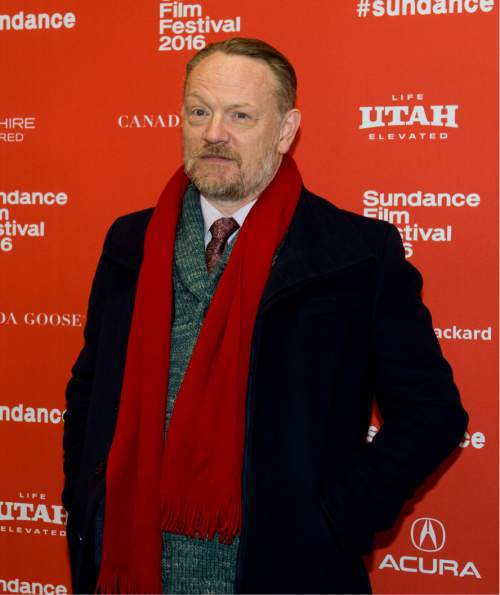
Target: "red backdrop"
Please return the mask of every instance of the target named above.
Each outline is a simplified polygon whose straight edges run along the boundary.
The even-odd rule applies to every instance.
[[[498,9],[495,0],[388,0],[283,2],[211,0],[200,2],[77,2],[69,0],[19,0],[0,3],[1,82],[0,115],[0,257],[2,268],[0,300],[0,424],[3,447],[0,453],[0,592],[64,592],[71,590],[65,546],[64,512],[60,506],[62,422],[65,384],[81,343],[89,286],[106,229],[117,215],[153,205],[167,179],[180,162],[180,107],[184,64],[193,51],[208,42],[238,34],[263,38],[281,49],[297,67],[303,124],[294,152],[308,187],[342,207],[396,223],[402,233],[408,257],[425,274],[424,298],[432,310],[435,330],[453,369],[471,420],[468,433],[443,472],[431,478],[406,509],[396,528],[378,538],[376,551],[367,559],[375,593],[498,593],[498,315],[498,147]],[[375,414],[371,434],[380,426]]]

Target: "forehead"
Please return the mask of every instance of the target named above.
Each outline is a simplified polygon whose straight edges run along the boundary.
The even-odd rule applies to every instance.
[[[203,60],[194,68],[186,82],[186,97],[192,93],[208,95],[208,98],[232,103],[244,101],[257,104],[268,99],[270,95],[275,95],[277,85],[274,74],[270,68],[264,61],[244,56],[228,55],[221,52],[216,52]]]

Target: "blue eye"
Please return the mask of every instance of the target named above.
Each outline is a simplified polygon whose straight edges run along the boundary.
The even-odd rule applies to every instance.
[[[195,116],[200,117],[204,116],[206,113],[204,109],[200,108],[194,108],[191,113]]]

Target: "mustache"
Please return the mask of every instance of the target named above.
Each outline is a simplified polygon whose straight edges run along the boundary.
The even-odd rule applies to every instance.
[[[214,157],[220,157],[236,161],[239,164],[241,164],[241,160],[239,155],[229,150],[225,147],[221,145],[212,145],[203,148],[196,152],[194,156],[195,158]]]

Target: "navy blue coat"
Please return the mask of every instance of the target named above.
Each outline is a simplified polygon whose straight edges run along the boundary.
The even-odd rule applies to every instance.
[[[255,323],[248,383],[246,443],[243,476],[243,523],[238,559],[236,591],[244,593],[369,593],[371,588],[361,556],[371,551],[375,532],[389,528],[417,487],[456,448],[468,424],[449,366],[443,357],[428,312],[420,297],[422,282],[419,272],[405,259],[400,237],[394,226],[344,211],[303,189],[295,215],[265,289]],[[91,291],[84,346],[74,366],[68,388],[64,435],[65,486],[62,500],[69,514],[67,527],[74,592],[92,592],[95,588],[93,516],[105,489],[105,469],[117,415],[128,336],[145,231],[152,209],[118,218],[107,235]],[[377,403],[384,423],[371,444],[365,442],[374,399]]]

